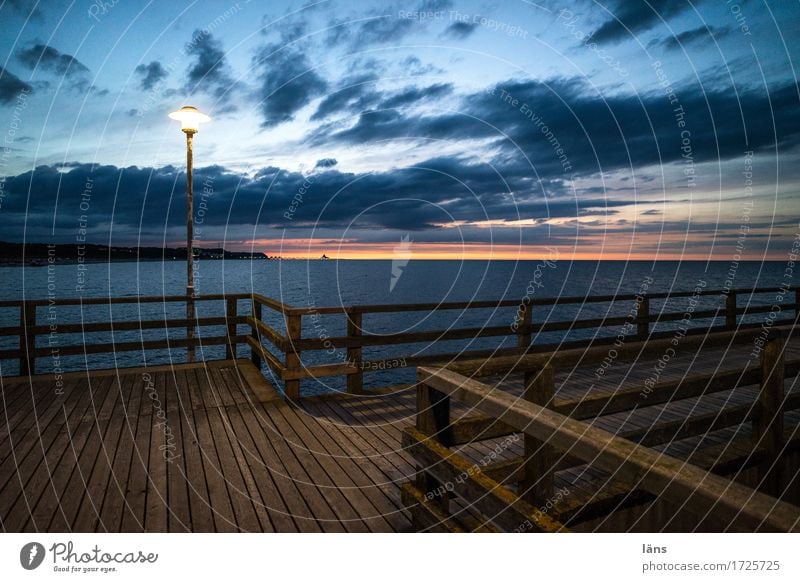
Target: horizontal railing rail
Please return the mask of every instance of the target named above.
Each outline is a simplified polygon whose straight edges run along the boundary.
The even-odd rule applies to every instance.
[[[742,344],[753,342],[755,351],[760,352],[767,339],[772,335],[773,331],[790,330],[794,327],[794,322],[785,321],[776,323],[766,330],[763,326],[743,327],[728,331],[722,329],[709,334],[704,328],[697,333],[684,335],[676,343],[674,334],[669,334],[665,337],[651,337],[647,342],[635,341],[615,347],[615,363],[650,356],[662,355],[667,349],[673,349],[676,354],[684,351]],[[583,365],[598,365],[608,356],[609,346],[588,344],[584,346],[539,353],[529,353],[514,357],[481,358],[452,363],[447,366],[451,370],[474,377],[500,375],[513,373],[534,371],[549,366],[556,368],[572,366],[578,361]],[[758,347],[755,343],[759,339]]]
[[[548,531],[553,522],[566,523],[580,513],[582,521],[604,516],[623,507],[661,497],[703,520],[711,515],[726,528],[743,531],[800,531],[800,507],[776,499],[782,494],[781,455],[800,451],[800,437],[784,429],[784,413],[800,408],[800,393],[784,393],[784,380],[800,374],[800,360],[785,361],[785,343],[780,333],[773,333],[760,354],[759,365],[727,371],[721,376],[699,376],[657,386],[648,397],[648,406],[752,384],[759,386],[755,402],[687,418],[665,420],[653,426],[616,435],[586,423],[589,418],[642,406],[641,397],[634,403],[630,390],[611,394],[588,394],[588,398],[565,401],[555,398],[555,359],[537,356],[539,366],[526,368],[524,397],[501,390],[447,367],[421,367],[418,372],[416,428],[406,430],[402,441],[417,461],[419,472],[416,483],[403,487],[404,497],[420,527],[435,521],[458,528],[448,513],[449,494],[461,496],[502,529],[519,531],[527,515],[528,525],[522,531]],[[453,481],[443,468],[456,463],[460,454],[449,448],[517,433],[525,435],[523,458],[497,462]],[[751,421],[753,427],[749,442],[742,446],[727,442],[724,450],[693,456],[690,463],[649,447]],[[608,473],[618,485],[596,492],[588,502],[594,509],[566,500],[563,504],[554,485],[556,471],[584,463]],[[736,472],[757,464],[761,493],[715,473]],[[494,519],[497,508],[488,495],[489,490],[495,498],[502,494],[509,507],[525,508],[523,512],[506,510],[501,522]],[[459,401],[480,415],[451,419],[451,400]],[[537,522],[545,503],[552,508],[545,523]],[[519,483],[519,496],[504,485],[510,481]],[[448,495],[438,495],[444,483]]]
[[[727,290],[719,289],[704,289],[693,291],[682,291],[639,294],[595,295],[581,296],[563,296],[548,298],[530,298],[525,303],[534,306],[544,306],[570,304],[598,303],[635,300],[641,297],[652,299],[667,299],[693,297],[710,297],[723,295],[727,297],[766,293],[785,293],[789,291],[795,291],[795,304],[800,306],[800,287],[759,287],[757,288],[739,288]],[[292,315],[321,314],[399,312],[486,308],[516,307],[520,305],[520,300],[476,300],[452,302],[401,304],[370,304],[354,306],[290,307],[287,312]]]

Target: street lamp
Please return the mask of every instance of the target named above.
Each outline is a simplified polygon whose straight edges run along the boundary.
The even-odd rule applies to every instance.
[[[199,129],[200,123],[211,121],[210,117],[200,112],[195,106],[183,106],[180,110],[169,113],[169,117],[181,122],[181,130],[186,134],[187,154],[187,286],[186,290],[187,300],[187,358],[189,362],[194,361],[195,350],[193,342],[194,336],[195,309],[193,300],[195,296],[194,286],[193,263],[193,181],[192,173],[193,137]]]

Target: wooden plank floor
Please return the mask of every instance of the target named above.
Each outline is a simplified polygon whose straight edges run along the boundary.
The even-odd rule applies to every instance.
[[[126,532],[321,531],[380,532],[408,530],[410,523],[399,501],[399,484],[413,469],[387,438],[368,454],[375,441],[371,430],[339,428],[316,419],[280,399],[248,361],[227,362],[72,375],[68,376],[62,395],[56,395],[52,377],[2,379],[0,422],[0,525],[5,532],[37,531]]]
[[[375,532],[410,531],[411,523],[400,501],[400,485],[415,475],[412,460],[400,447],[401,430],[414,422],[415,396],[413,389],[359,397],[331,396],[305,399],[297,406],[284,402],[248,361],[222,362],[66,375],[62,394],[57,393],[51,376],[0,379],[0,522],[3,531],[160,532],[278,531],[283,532]],[[649,426],[659,419],[673,419],[754,401],[755,387],[742,386],[716,394],[594,419],[595,424],[616,433]],[[655,358],[632,366],[616,362],[599,381],[593,367],[559,371],[557,378],[559,399],[642,384],[652,374]],[[745,347],[676,356],[658,379],[662,381],[743,366],[747,358]],[[750,428],[743,425],[658,447],[671,455],[687,458],[699,447],[716,445]],[[559,472],[558,483],[589,495],[608,477],[583,466]],[[478,464],[490,456],[498,442],[488,441],[463,447],[464,454]],[[510,460],[521,453],[521,437],[501,449],[499,457]],[[521,393],[519,376],[494,380],[505,390]],[[800,342],[791,341],[787,358],[800,356]],[[788,413],[787,430],[797,430],[797,413]],[[789,379],[785,389],[796,390],[795,379]],[[467,408],[454,406],[455,413],[467,413]]]

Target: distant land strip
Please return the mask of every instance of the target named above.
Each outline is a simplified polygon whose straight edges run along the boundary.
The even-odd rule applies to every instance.
[[[187,260],[186,248],[132,247],[124,247],[89,244],[72,244],[16,243],[0,242],[0,265],[24,265],[65,264],[85,262],[90,263],[133,261]],[[262,253],[228,251],[223,248],[200,248],[194,247],[194,254],[197,259],[206,260],[267,260],[266,256]]]

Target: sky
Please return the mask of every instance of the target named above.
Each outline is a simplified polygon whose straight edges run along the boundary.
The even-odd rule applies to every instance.
[[[553,254],[578,259],[786,260],[800,232],[800,105],[796,65],[800,59],[800,2],[751,0],[506,0],[499,2],[461,0],[260,2],[255,0],[178,2],[0,0],[0,241],[159,246],[185,246],[185,139],[168,112],[192,104],[212,117],[194,138],[195,245],[295,257],[497,259],[533,259]]]

